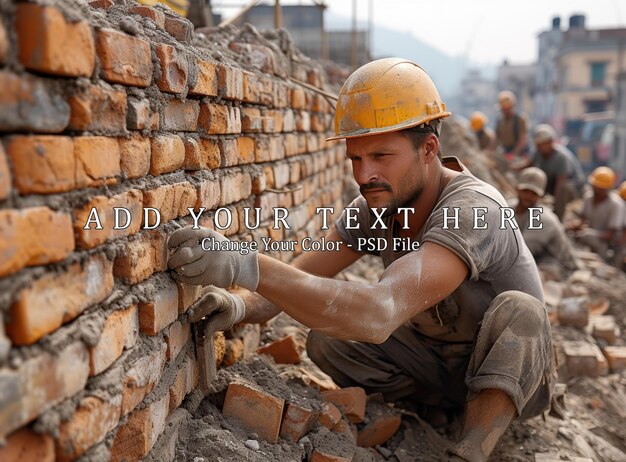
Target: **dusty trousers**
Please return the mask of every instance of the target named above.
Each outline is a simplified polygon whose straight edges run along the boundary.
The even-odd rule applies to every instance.
[[[518,417],[527,418],[540,414],[550,403],[552,373],[552,350],[550,325],[545,308],[539,300],[523,292],[507,291],[494,298],[477,328],[473,342],[455,343],[432,339],[421,334],[410,324],[401,325],[383,344],[375,344],[338,340],[313,331],[308,334],[307,347],[308,356],[341,387],[361,386],[369,393],[382,393],[387,401],[411,400],[428,405],[444,408],[462,406],[484,389],[498,389],[506,392],[516,406]]]

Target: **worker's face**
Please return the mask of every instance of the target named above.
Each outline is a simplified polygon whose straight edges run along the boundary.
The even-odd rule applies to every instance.
[[[514,105],[510,103],[506,102],[500,104],[500,108],[501,112],[504,116],[509,116],[513,115],[514,111]]]
[[[600,200],[605,199],[608,197],[609,190],[604,189],[596,187],[597,186],[592,186],[594,195],[596,198]]]
[[[553,146],[553,142],[552,140],[548,140],[540,143],[535,143],[538,151],[542,156],[547,157],[554,151]]]
[[[518,196],[519,206],[524,209],[527,209],[536,205],[540,198],[536,193],[530,190],[526,189],[518,189]]]
[[[360,192],[366,200],[370,208],[387,208],[386,216],[395,213],[399,207],[410,207],[420,195],[424,187],[424,146],[417,153],[409,137],[396,133],[389,133],[378,135],[346,139],[347,154],[352,163],[354,177],[360,188]]]

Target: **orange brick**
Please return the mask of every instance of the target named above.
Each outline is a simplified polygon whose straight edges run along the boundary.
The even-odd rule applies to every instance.
[[[191,170],[212,169],[219,168],[220,164],[220,155],[219,146],[216,140],[208,139],[201,139],[189,138],[185,140],[185,160],[182,166],[185,170]]]
[[[169,390],[169,411],[170,413],[175,409],[179,407],[187,394],[197,386],[198,382],[197,363],[191,358],[186,358],[179,370],[174,381]]]
[[[7,147],[7,151],[13,167],[15,186],[21,194],[30,194],[34,193],[45,194],[68,191],[75,187],[75,164],[73,138],[57,136],[15,136],[10,138]],[[33,168],[35,164],[37,168]]]
[[[202,295],[204,289],[200,286],[195,286],[179,283],[177,281],[178,297],[179,302],[178,309],[179,314],[186,312],[191,305],[193,305]]]
[[[283,409],[285,404],[283,399],[275,397],[263,391],[256,389],[244,384],[231,382],[228,387],[226,394],[223,410],[224,417],[233,417],[239,420],[244,428],[248,431],[256,433],[263,439],[272,443],[277,443],[281,424]]]
[[[196,62],[198,71],[196,81],[194,85],[190,87],[189,92],[190,95],[217,96],[217,75],[216,66],[214,63],[207,61],[198,59]]]
[[[122,381],[122,394],[121,415],[124,416],[134,409],[144,398],[147,394],[151,392],[159,381],[162,374],[165,362],[166,343],[159,343],[157,347],[149,353],[139,358],[131,364]]]
[[[106,320],[98,343],[94,346],[89,348],[90,362],[90,377],[101,373],[114,363],[121,355],[124,349],[129,349],[136,343],[138,336],[138,317],[136,305],[131,305],[130,307],[113,312]]]
[[[34,432],[28,428],[23,428],[11,434],[8,438],[4,446],[0,448],[0,460],[6,461],[33,462],[55,462],[54,445],[54,440],[49,434],[39,434]]]
[[[198,121],[199,129],[208,134],[237,134],[241,132],[241,120],[239,108],[213,103],[204,103],[200,105],[200,113]]]
[[[335,390],[331,390],[322,392],[322,397],[325,401],[330,402],[337,406],[342,412],[351,422],[356,423],[362,422],[365,415],[366,393],[361,387],[348,387]]]
[[[76,130],[108,132],[118,133],[124,131],[126,126],[127,98],[126,92],[112,89],[111,87],[102,85],[92,85],[81,90],[69,98],[69,102],[71,111],[69,129]]]
[[[247,198],[251,195],[252,185],[250,173],[239,172],[234,174],[224,176],[220,178],[220,189],[222,194],[220,202],[220,206],[231,204]]]
[[[174,360],[182,350],[185,345],[191,340],[191,333],[190,324],[187,323],[183,324],[179,321],[174,321],[166,331],[165,338],[167,345],[167,349],[166,356],[168,361]]]
[[[219,95],[228,100],[243,100],[243,73],[241,69],[236,68],[220,63],[218,66],[218,83]]]
[[[95,0],[90,2],[89,1],[89,6],[93,8],[102,9],[106,10],[115,5],[114,1],[112,0]]]
[[[260,108],[255,107],[241,107],[241,112],[242,132],[246,133],[253,132],[263,132],[263,122],[267,119],[271,119],[268,117],[262,117]]]
[[[172,172],[180,168],[184,162],[185,156],[185,147],[181,138],[174,135],[159,135],[151,140],[151,163],[149,173],[154,176]]]
[[[219,139],[220,156],[221,158],[220,163],[222,167],[226,167],[231,166],[238,165],[239,161],[238,144],[236,139]]]
[[[264,346],[258,349],[257,352],[261,354],[265,354],[273,357],[276,363],[287,364],[297,364],[300,362],[300,358],[294,336],[290,335]]]
[[[193,208],[197,200],[196,189],[188,182],[179,183],[161,186],[155,189],[144,192],[144,207],[151,207],[159,210],[162,223],[180,217],[188,215],[189,213],[188,209]],[[148,224],[153,226],[155,218],[150,215]]]
[[[158,229],[143,234],[125,244],[124,248],[116,257],[114,267],[114,276],[120,278],[124,282],[128,284],[135,284],[146,279],[156,272],[165,271],[167,267],[166,263],[167,259],[167,250],[165,245],[166,239],[164,232]]]
[[[7,33],[4,25],[0,20],[0,63],[4,62],[7,56],[9,49],[9,43]]]
[[[97,41],[97,53],[100,61],[101,75],[105,80],[110,82],[141,87],[146,87],[150,85],[152,78],[152,62],[150,46],[147,41],[107,28],[98,30]]]
[[[288,403],[281,427],[280,435],[281,437],[290,441],[297,442],[310,431],[317,420],[318,416],[318,412],[312,410],[292,403]]]
[[[284,116],[282,111],[278,110],[264,110],[263,128],[263,132],[268,133],[279,133],[283,131],[284,121]]]
[[[0,210],[0,277],[16,272],[26,266],[33,266],[46,264],[63,260],[74,250],[74,239],[71,218],[68,214],[53,211],[44,206],[18,210]],[[47,230],[43,234],[42,230]]]
[[[119,395],[109,402],[93,396],[88,396],[82,399],[78,407],[70,419],[59,426],[59,436],[55,443],[56,458],[57,462],[68,462],[73,461],[99,442],[103,441],[108,432],[116,427],[120,418],[120,399]]]
[[[268,78],[264,78],[253,73],[245,71],[243,73],[243,96],[242,100],[249,103],[272,104],[272,81]]]
[[[180,93],[186,88],[188,72],[187,63],[183,56],[172,46],[164,44],[156,44],[156,53],[159,63],[161,71],[161,76],[156,82],[159,89],[164,92],[171,93]]]
[[[0,201],[1,201],[9,196],[11,189],[11,178],[7,161],[5,152],[3,147],[0,143]]]
[[[145,303],[139,303],[139,325],[142,332],[147,335],[155,335],[176,320],[178,316],[178,293],[175,283],[164,283],[164,287],[159,289],[150,297],[152,301]]]
[[[120,164],[121,162],[119,145],[117,139],[98,136],[78,137],[74,139],[74,151],[76,162],[76,187],[92,187],[94,186],[116,184],[117,180],[115,177],[120,175],[121,171]]]
[[[397,414],[389,414],[380,416],[372,420],[358,432],[357,443],[359,447],[372,447],[386,443],[398,430],[401,424],[401,416]]]
[[[609,346],[605,347],[603,351],[608,361],[610,369],[612,373],[618,373],[625,369],[626,369],[626,347],[622,346]]]
[[[220,205],[221,201],[221,190],[220,181],[215,179],[203,180],[196,188],[197,198],[195,206],[195,210],[198,210],[203,207],[208,210],[214,209]]]
[[[140,134],[134,133],[128,138],[119,138],[118,140],[120,151],[121,170],[128,179],[140,178],[148,174],[150,166],[151,154],[151,143],[149,138],[143,138]]]
[[[303,88],[299,87],[291,88],[291,96],[290,100],[291,104],[291,108],[296,109],[303,109],[306,107],[305,96],[305,92]]]
[[[86,384],[89,370],[88,355],[85,345],[80,341],[76,341],[57,351],[55,355],[43,351],[38,355],[26,360],[16,369],[4,368],[0,370],[0,381],[3,385],[4,398],[0,407],[0,437],[8,434],[14,430],[25,425],[46,410],[83,389]]]
[[[187,132],[196,131],[199,113],[199,101],[187,100],[183,102],[177,99],[174,99],[167,102],[160,118],[161,130],[166,131],[182,131]]]
[[[102,244],[108,240],[135,234],[139,231],[141,224],[142,192],[138,190],[129,190],[110,198],[105,196],[95,196],[84,206],[74,211],[74,229],[78,245],[82,248],[93,248]],[[124,208],[129,211],[131,219],[130,224],[124,229],[114,229],[115,223],[115,208],[119,209]],[[120,210],[119,226],[123,227],[126,223],[126,214]],[[94,220],[97,213],[102,229],[97,229],[97,224]],[[90,223],[90,214],[92,219]],[[88,229],[84,229],[87,225]]]
[[[597,339],[602,339],[609,345],[615,344],[619,338],[621,332],[619,326],[616,324],[614,316],[605,315],[590,316],[590,326],[589,326],[593,336]]]
[[[329,429],[331,429],[340,421],[342,416],[341,412],[334,404],[326,402],[324,403],[318,419],[321,425]]]
[[[243,164],[253,163],[255,160],[255,142],[253,138],[247,137],[237,137],[238,163]]]
[[[129,12],[135,14],[151,19],[155,24],[161,28],[164,28],[165,22],[165,16],[163,12],[154,8],[147,6],[137,6],[130,9]]]
[[[66,22],[61,11],[55,8],[42,6],[34,4],[18,4],[16,8],[15,27],[19,44],[19,60],[28,69],[59,75],[77,77],[89,77],[93,72],[95,64],[95,48],[91,29],[88,22],[83,20],[74,23]]]
[[[165,394],[164,396],[148,405],[144,408],[133,412],[117,432],[111,448],[111,461],[119,462],[123,461],[128,462],[133,462],[141,460],[145,456],[146,456],[158,438],[165,429],[165,425],[169,409],[169,394]]]
[[[156,128],[151,126],[151,118],[152,114],[150,106],[150,102],[146,99],[139,99],[135,97],[129,97],[127,101],[127,116],[126,120],[127,128],[133,130],[155,129]],[[159,116],[155,111],[154,115]]]
[[[64,272],[47,274],[33,282],[31,286],[20,291],[16,300],[11,307],[11,315],[10,322],[6,324],[7,333],[15,345],[31,344],[48,334],[54,331],[63,324],[75,318],[87,307],[100,302],[108,296],[112,290],[113,286],[112,263],[102,255],[96,255],[82,263],[76,263],[72,265]]]

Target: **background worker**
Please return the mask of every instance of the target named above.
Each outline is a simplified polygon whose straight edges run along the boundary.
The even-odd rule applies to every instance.
[[[466,405],[464,430],[460,442],[448,450],[451,461],[485,461],[513,418],[527,418],[543,411],[549,403],[551,375],[551,333],[536,265],[518,230],[511,227],[499,231],[500,209],[507,203],[496,189],[472,176],[455,158],[440,159],[439,120],[450,115],[428,75],[417,64],[398,58],[386,58],[363,65],[350,76],[340,91],[335,118],[335,139],[346,139],[346,148],[361,195],[354,200],[357,230],[345,209],[325,239],[347,243],[337,252],[304,252],[292,266],[255,252],[245,255],[235,252],[206,252],[199,246],[203,238],[226,239],[211,229],[177,229],[169,238],[168,247],[174,251],[167,263],[181,283],[229,287],[234,284],[257,293],[243,295],[244,304],[226,291],[220,292],[223,302],[214,322],[262,322],[283,311],[312,329],[307,340],[308,355],[341,386],[361,386],[369,393],[382,393],[387,401],[409,400],[440,407]],[[361,283],[329,279],[366,253],[381,256],[386,268],[377,283]],[[390,244],[395,237],[419,241],[421,245],[418,251],[394,251],[392,245],[376,250],[358,249],[359,238],[380,238]],[[473,207],[485,208],[485,230],[473,229]],[[459,207],[458,226],[448,226],[444,210]],[[413,207],[413,212],[406,215],[400,210]]]
[[[486,115],[479,111],[471,113],[470,120],[470,127],[476,136],[478,143],[480,149],[484,151],[490,151],[494,149],[495,145],[495,133],[487,125],[488,119]]]
[[[498,94],[498,102],[500,109],[501,115],[498,120],[495,128],[497,147],[502,151],[504,156],[509,162],[513,162],[523,157],[527,153],[528,145],[528,128],[525,116],[517,112],[515,108],[516,104],[516,97],[512,92],[504,90]]]

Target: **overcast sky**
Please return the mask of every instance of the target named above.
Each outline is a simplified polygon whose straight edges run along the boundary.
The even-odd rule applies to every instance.
[[[418,38],[453,56],[466,55],[472,61],[483,64],[498,64],[506,57],[513,63],[531,62],[535,59],[537,51],[537,33],[549,27],[553,16],[560,16],[562,27],[567,25],[569,16],[574,13],[585,13],[587,26],[593,28],[605,28],[626,27],[626,1],[622,0],[412,0],[372,0],[374,23],[402,31],[410,31]],[[325,0],[331,13],[351,18],[353,0]],[[370,0],[357,0],[357,19],[367,25]],[[313,4],[310,0],[281,0],[281,4]],[[213,3],[243,5],[244,1],[222,0]],[[223,11],[226,17],[236,10],[230,8]]]

